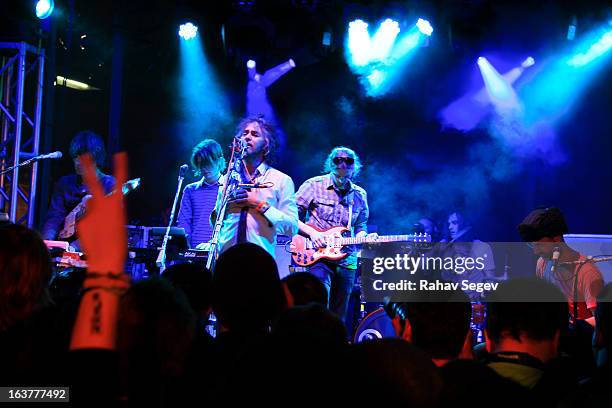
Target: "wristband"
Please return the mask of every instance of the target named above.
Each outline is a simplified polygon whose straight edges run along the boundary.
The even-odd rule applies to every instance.
[[[129,276],[123,272],[115,273],[110,272],[106,273],[90,272],[88,271],[86,274],[86,279],[91,279],[104,278],[120,280],[125,281],[129,281]]]
[[[122,295],[127,291],[128,287],[115,287],[97,286],[93,286],[91,287],[87,287],[83,288],[82,293],[84,294],[90,291],[97,290],[101,290],[121,296]]]
[[[260,201],[257,206],[256,209],[259,213],[263,214],[268,210],[270,206],[264,201]]]
[[[106,273],[88,272],[83,283],[84,289],[95,288],[99,287],[104,288],[120,289],[124,291],[130,286],[130,278],[127,274],[123,273]]]

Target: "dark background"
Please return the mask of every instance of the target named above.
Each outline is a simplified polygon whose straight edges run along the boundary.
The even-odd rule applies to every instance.
[[[537,60],[567,47],[567,27],[572,15],[579,17],[578,34],[608,20],[611,12],[602,1],[419,1],[397,2],[369,1],[256,1],[253,8],[235,1],[57,1],[53,21],[42,24],[33,14],[33,1],[2,2],[0,40],[22,40],[47,47],[48,60],[47,77],[55,73],[86,82],[101,90],[85,92],[47,86],[43,146],[66,153],[69,140],[78,130],[91,129],[107,138],[111,151],[126,149],[130,159],[130,177],[143,177],[143,187],[128,197],[130,223],[145,225],[164,225],[173,199],[178,167],[188,160],[193,141],[210,136],[227,145],[245,108],[246,73],[245,60],[255,58],[260,72],[292,57],[298,66],[270,88],[268,94],[289,141],[276,166],[293,177],[297,188],[305,179],[321,173],[324,158],[335,145],[348,145],[359,153],[365,165],[359,182],[369,193],[372,228],[383,234],[406,233],[421,215],[433,216],[443,225],[449,212],[457,208],[472,217],[482,240],[517,241],[516,225],[536,205],[556,205],[564,210],[572,233],[612,233],[610,155],[612,148],[610,125],[610,64],[597,76],[556,128],[558,145],[566,158],[554,165],[545,157],[519,157],[500,148],[484,126],[467,133],[444,129],[438,118],[439,110],[483,82],[475,62],[478,55],[499,55],[498,70],[503,73],[531,54]],[[405,22],[422,15],[430,20],[435,30],[428,47],[421,49],[395,90],[381,98],[369,98],[344,60],[343,42],[348,22],[357,17],[373,22],[388,16]],[[230,104],[231,122],[210,125],[194,136],[179,134],[177,105],[178,24],[188,20],[199,25],[205,51]],[[41,216],[45,210],[53,179],[72,171],[69,158],[59,162],[45,163],[40,184]],[[332,47],[321,45],[322,31],[332,31]],[[225,42],[221,35],[221,25],[225,27]],[[116,90],[111,92],[114,74]]]

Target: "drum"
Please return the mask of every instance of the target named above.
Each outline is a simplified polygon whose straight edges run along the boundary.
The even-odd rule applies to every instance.
[[[358,326],[354,336],[353,342],[357,343],[370,340],[385,338],[395,337],[395,331],[392,324],[392,321],[386,313],[383,308],[379,308],[366,316]]]

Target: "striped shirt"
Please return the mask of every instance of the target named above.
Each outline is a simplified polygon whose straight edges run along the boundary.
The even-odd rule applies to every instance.
[[[184,190],[177,222],[177,227],[184,228],[190,248],[195,248],[199,243],[207,242],[212,238],[213,228],[210,222],[210,216],[214,208],[219,188],[219,184],[207,185],[202,177],[200,181],[187,185]]]
[[[349,220],[349,206],[352,202],[351,226],[355,235],[362,231],[367,232],[367,223],[369,216],[369,210],[366,191],[359,186],[349,181],[349,189],[340,191],[334,184],[330,173],[306,180],[300,187],[296,195],[296,201],[300,218],[305,223],[322,231],[338,226],[347,227]],[[355,246],[347,246],[342,250],[350,254],[337,263],[349,269],[357,269],[357,255]]]

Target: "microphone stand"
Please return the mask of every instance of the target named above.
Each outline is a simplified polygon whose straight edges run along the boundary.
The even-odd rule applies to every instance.
[[[0,175],[2,175],[8,173],[12,171],[16,168],[25,166],[35,162],[38,161],[38,156],[36,156],[25,161],[12,166],[2,171],[0,171]]]
[[[241,171],[242,163],[246,154],[247,147],[245,143],[236,138],[232,144],[232,154],[229,161],[226,175],[226,179],[220,199],[217,203],[218,213],[217,213],[209,252],[206,267],[208,270],[213,271],[219,254],[219,236],[224,222],[227,205],[231,197],[240,185],[241,179],[239,172]]]
[[[166,249],[170,234],[172,224],[174,220],[175,213],[176,207],[181,190],[182,185],[188,166],[185,164],[180,167],[178,179],[178,183],[177,190],[175,195],[173,204],[168,225],[165,233],[160,251],[157,258],[156,263],[160,270],[160,275],[165,271],[166,267],[165,263],[166,261]]]

